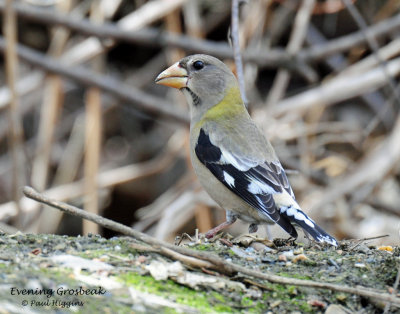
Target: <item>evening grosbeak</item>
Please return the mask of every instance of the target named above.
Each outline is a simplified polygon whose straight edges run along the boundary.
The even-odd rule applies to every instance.
[[[276,223],[294,238],[297,238],[297,233],[293,225],[299,226],[317,241],[337,246],[337,241],[323,230],[300,209],[283,168],[272,147],[252,120],[242,100],[237,79],[229,68],[223,62],[211,56],[198,54],[185,57],[158,75],[156,83],[179,89],[183,92],[191,108],[190,141],[191,161],[198,178],[206,191],[226,212],[226,221],[206,233],[206,237],[211,238],[219,231],[234,223],[238,218],[250,224],[249,232],[256,232],[259,224]]]

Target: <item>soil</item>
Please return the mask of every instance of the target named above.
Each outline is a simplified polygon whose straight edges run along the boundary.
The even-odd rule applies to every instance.
[[[381,313],[387,305],[381,301],[329,290],[277,284],[238,274],[230,278],[207,269],[194,269],[161,255],[150,248],[130,238],[118,237],[107,239],[94,235],[73,237],[50,235],[33,235],[17,233],[13,235],[0,235],[0,313],[67,313],[71,312],[88,313],[155,313],[160,311],[167,313],[350,313]],[[308,243],[294,243],[283,240],[269,241],[246,236],[236,239],[225,236],[209,242],[204,239],[181,244],[196,250],[211,252],[228,261],[265,272],[286,277],[333,283],[353,287],[361,286],[384,292],[393,292],[399,264],[400,249],[396,247],[378,247],[370,245],[367,241],[344,241],[336,248]],[[396,306],[392,305],[389,312],[400,312]]]

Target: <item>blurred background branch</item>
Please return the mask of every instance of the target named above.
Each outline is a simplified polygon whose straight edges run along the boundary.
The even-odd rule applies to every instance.
[[[188,151],[188,111],[182,96],[153,83],[156,75],[185,54],[204,53],[219,57],[235,70],[245,88],[252,116],[271,140],[288,173],[299,202],[325,229],[339,238],[364,238],[388,233],[391,237],[375,240],[396,245],[400,220],[400,140],[399,101],[400,43],[397,35],[400,30],[400,7],[396,1],[276,0],[246,1],[239,7],[240,0],[226,6],[226,1],[146,0],[91,1],[61,0],[41,6],[22,1],[1,0],[0,5],[3,26],[0,43],[4,67],[0,80],[0,229],[6,231],[42,232],[74,235],[89,232],[112,236],[111,230],[92,229],[79,221],[48,210],[21,196],[22,185],[29,184],[49,197],[74,204],[169,241],[182,232],[193,234],[196,227],[202,232],[219,223],[224,215],[203,191],[192,173]],[[237,234],[247,227],[238,223],[229,231]],[[234,50],[227,41],[230,29],[234,37]],[[272,228],[272,236],[284,236],[278,228]],[[244,71],[234,57],[239,51]]]

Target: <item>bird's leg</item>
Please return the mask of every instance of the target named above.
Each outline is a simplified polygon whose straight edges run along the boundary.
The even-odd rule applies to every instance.
[[[205,235],[206,238],[209,239],[214,237],[216,233],[228,227],[234,223],[237,219],[237,215],[236,217],[232,212],[227,210],[226,213],[226,221],[222,223],[216,227],[208,231]]]
[[[313,242],[312,238],[311,240],[309,233],[304,230],[303,230],[305,238],[308,240],[308,247],[311,247]]]
[[[258,228],[258,224],[254,223],[253,223],[249,225],[248,231],[249,233],[253,233],[257,232]]]
[[[272,239],[271,231],[270,230],[270,226],[269,225],[265,225],[265,228],[267,236],[268,239]]]

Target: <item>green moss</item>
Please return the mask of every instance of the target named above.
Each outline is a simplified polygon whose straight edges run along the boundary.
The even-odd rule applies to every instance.
[[[296,273],[280,272],[276,274],[283,277],[284,277],[300,279],[308,280],[312,279],[311,276],[307,275],[302,275],[298,273]]]
[[[119,276],[119,279],[129,286],[133,286],[137,290],[148,293],[165,296],[166,295],[177,303],[193,307],[202,311],[215,311],[232,312],[232,309],[226,305],[226,301],[224,296],[217,293],[216,292],[208,293],[201,291],[196,291],[187,287],[177,284],[173,280],[158,281],[150,276],[142,276],[136,273],[126,273]]]
[[[210,245],[208,244],[200,244],[193,246],[193,249],[200,251],[209,251],[210,249]]]
[[[310,312],[314,312],[314,310],[312,306],[306,302],[300,302],[299,306],[299,310],[303,313]]]
[[[245,307],[249,307],[253,305],[254,301],[247,297],[243,297],[245,298],[242,298],[241,303],[241,305]]]

